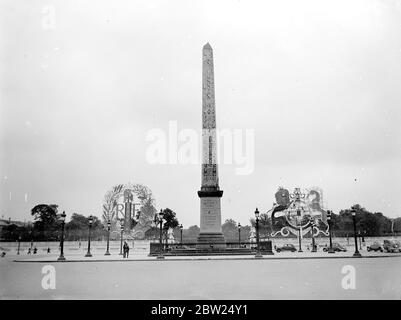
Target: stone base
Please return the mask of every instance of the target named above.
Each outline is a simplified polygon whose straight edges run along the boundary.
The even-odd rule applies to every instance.
[[[197,248],[213,248],[217,249],[226,248],[226,245],[224,237],[222,233],[200,233],[197,240]]]

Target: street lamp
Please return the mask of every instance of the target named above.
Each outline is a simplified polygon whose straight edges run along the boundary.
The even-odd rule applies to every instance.
[[[159,256],[158,254],[157,259],[164,259],[163,251],[162,236],[162,227],[164,215],[163,210],[161,209],[158,216],[158,219],[160,227],[160,237],[159,242],[160,240],[159,252]]]
[[[353,220],[354,235],[355,245],[355,251],[353,255],[355,257],[362,257],[362,256],[358,250],[357,236],[356,223],[356,212],[353,208],[351,211]]]
[[[255,256],[255,258],[263,258],[263,257],[260,251],[259,234],[259,212],[258,208],[256,208],[255,213],[255,222],[256,232],[257,248],[257,252]]]
[[[107,247],[105,255],[110,255],[109,248],[110,231],[111,225],[110,218],[107,223],[107,232],[108,230],[107,237]]]
[[[88,250],[86,255],[84,256],[87,257],[92,257],[92,255],[90,251],[91,234],[91,230],[93,221],[93,218],[91,214],[88,219],[89,223],[88,240]]]
[[[241,225],[242,224],[238,223],[238,229],[239,239],[238,242],[240,248],[241,246]]]
[[[314,220],[311,216],[310,220],[311,226],[311,230],[312,244],[312,248],[311,252],[317,252],[316,245],[315,246],[314,230],[315,222],[314,224]]]
[[[179,227],[180,229],[180,244],[182,248],[183,236],[183,227],[181,223]]]
[[[121,230],[120,237],[120,251],[119,255],[123,255],[122,248],[123,250],[123,238],[124,224],[124,220],[122,217],[120,220],[120,232]]]
[[[32,236],[33,232],[32,230],[29,232],[31,240],[30,248],[31,252],[33,248],[33,234]]]
[[[20,253],[20,248],[21,236],[19,236],[18,239],[18,244],[17,255],[21,254]]]
[[[61,231],[60,246],[60,256],[58,257],[58,261],[64,261],[66,260],[64,256],[64,231],[65,221],[66,215],[64,210],[60,217],[60,220],[62,224],[61,228],[62,232]]]
[[[328,210],[327,213],[327,218],[329,229],[329,246],[328,253],[335,253],[335,252],[332,246],[332,235],[331,231],[332,231],[331,223],[332,215],[332,211]]]
[[[158,220],[158,214],[156,213],[154,217],[153,223],[152,227],[154,227],[153,238],[154,241],[152,242],[156,243],[157,237]]]
[[[302,228],[300,224],[298,231],[299,244],[299,248],[298,252],[303,252],[302,249],[301,241],[302,233]],[[299,209],[297,209],[297,216],[300,217],[301,215],[301,210]]]

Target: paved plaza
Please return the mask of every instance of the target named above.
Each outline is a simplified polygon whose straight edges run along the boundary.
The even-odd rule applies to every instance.
[[[304,259],[292,259],[300,256],[296,254],[276,255],[259,260],[244,256],[240,257],[219,257],[167,258],[161,262],[153,258],[134,256],[129,261],[115,256],[107,257],[109,261],[94,263],[88,263],[76,255],[74,263],[39,262],[47,260],[55,260],[56,256],[51,257],[43,255],[33,258],[21,257],[14,255],[9,255],[0,260],[0,296],[4,299],[401,299],[400,255],[391,255],[369,254],[369,258],[354,258],[337,256],[329,259],[322,258],[308,259],[309,254],[303,254]],[[42,289],[43,267],[51,265],[56,272],[56,289]],[[344,289],[343,280],[349,267],[355,269],[355,289]],[[88,259],[94,261],[105,259],[99,255]],[[26,262],[14,262],[18,259]]]

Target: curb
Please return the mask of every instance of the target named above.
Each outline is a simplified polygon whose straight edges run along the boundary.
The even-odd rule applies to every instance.
[[[235,261],[248,260],[268,260],[272,261],[277,260],[295,260],[318,259],[357,259],[380,258],[397,258],[401,257],[401,255],[381,255],[377,256],[364,256],[360,257],[346,256],[334,256],[312,257],[279,257],[275,258],[267,257],[257,258],[251,257],[247,257],[227,258],[229,257],[215,258],[202,257],[196,258],[180,258],[182,259],[166,257],[165,259],[157,259],[156,257],[153,259],[143,259],[121,260],[106,260],[102,259],[86,260],[68,260],[63,261],[53,260],[43,260],[39,261],[25,260],[13,260],[13,262],[32,263],[63,263],[90,262],[88,263],[97,262],[141,262],[148,261],[146,262],[163,261],[212,261],[216,260],[217,261],[230,260]]]

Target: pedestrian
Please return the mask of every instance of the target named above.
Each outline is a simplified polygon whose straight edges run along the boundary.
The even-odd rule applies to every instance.
[[[130,257],[129,256],[129,251],[130,249],[128,243],[126,243],[126,258]]]
[[[126,258],[126,253],[127,251],[126,246],[127,248],[127,244],[124,240],[123,249],[123,258]]]
[[[33,253],[34,254],[38,253],[37,252],[37,248],[35,246]]]
[[[123,258],[128,258],[129,252],[129,247],[127,242],[125,241],[124,240],[123,251]]]
[[[50,252],[50,248],[48,246],[47,251],[48,255]]]
[[[31,248],[29,248],[27,254],[31,254]]]

